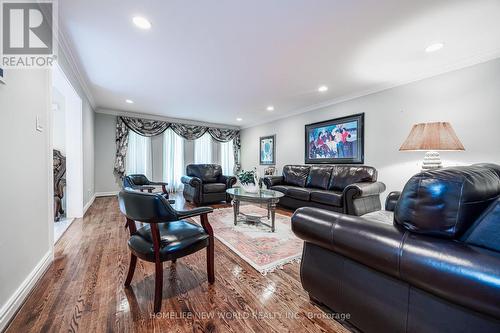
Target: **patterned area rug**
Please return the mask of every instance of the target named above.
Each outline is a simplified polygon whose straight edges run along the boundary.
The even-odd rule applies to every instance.
[[[296,237],[291,230],[291,222],[290,217],[276,213],[275,222],[276,229],[274,233],[267,226],[239,221],[236,227],[234,224],[233,213],[233,207],[217,209],[209,216],[209,220],[214,230],[214,236],[259,272],[265,274],[283,266],[288,263],[298,261],[301,257],[303,245],[303,241]],[[240,211],[246,214],[265,216],[268,210],[252,205],[241,205]]]

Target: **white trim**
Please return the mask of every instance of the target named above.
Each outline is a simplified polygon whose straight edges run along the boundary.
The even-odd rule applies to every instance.
[[[93,110],[95,110],[96,106],[95,100],[92,94],[87,80],[79,66],[80,63],[78,62],[76,57],[73,52],[68,39],[64,31],[59,26],[58,37],[59,45],[59,50],[63,53],[72,72],[72,76],[76,78],[81,87],[86,98],[89,102]]]
[[[119,192],[120,191],[112,191],[108,192],[96,192],[94,196],[96,197],[94,198],[102,197],[113,196],[117,196]]]
[[[192,120],[177,118],[166,117],[164,116],[145,113],[141,113],[119,110],[104,108],[98,108],[94,111],[97,113],[112,115],[117,116],[133,117],[140,118],[145,118],[154,120],[179,123],[191,125],[196,125],[212,127],[220,128],[239,129],[241,127],[214,123],[204,122]]]
[[[87,203],[88,204],[85,204],[83,212],[83,215],[85,215],[87,211],[91,206],[94,203],[96,196],[95,192],[90,199]]]
[[[14,317],[23,304],[27,297],[40,279],[48,269],[53,260],[53,252],[51,248],[44,256],[32,271],[3,306],[0,310],[0,331],[5,330],[10,322]]]
[[[401,86],[420,81],[440,75],[476,65],[500,58],[500,50],[489,54],[482,54],[471,57],[463,61],[457,63],[451,64],[447,67],[424,74],[419,75],[405,80],[401,80],[391,83],[383,83],[373,88],[338,97],[324,102],[315,104],[302,108],[290,111],[285,114],[272,117],[264,117],[265,120],[257,121],[241,127],[241,129],[246,129],[273,122],[282,119],[312,111],[328,107],[345,102],[380,92]]]

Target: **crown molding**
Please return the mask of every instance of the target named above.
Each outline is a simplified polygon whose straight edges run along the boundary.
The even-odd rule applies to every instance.
[[[216,128],[240,129],[240,127],[216,123],[212,123],[193,120],[177,118],[167,117],[164,116],[145,113],[132,112],[120,110],[104,108],[98,108],[94,111],[97,113],[118,116],[138,118],[144,118],[148,119],[168,122],[173,123],[178,123],[190,125],[204,126]]]
[[[62,52],[66,59],[72,73],[80,85],[82,90],[90,104],[92,109],[96,110],[96,105],[95,100],[89,86],[88,82],[84,73],[81,69],[81,65],[76,56],[75,56],[70,43],[64,31],[59,24],[58,31],[58,40],[59,52]]]
[[[495,60],[500,58],[500,49],[489,53],[481,53],[455,63],[450,64],[443,68],[430,70],[427,73],[415,76],[409,79],[388,83],[383,83],[370,89],[342,96],[323,102],[293,110],[283,115],[278,115],[274,117],[269,117],[263,121],[254,122],[248,125],[241,126],[241,129],[247,129],[269,123],[282,119],[308,112],[318,110],[338,104],[353,100],[394,88],[402,86],[452,72]]]

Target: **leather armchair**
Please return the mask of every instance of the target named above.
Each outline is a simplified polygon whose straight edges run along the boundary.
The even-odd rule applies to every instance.
[[[186,167],[186,175],[181,178],[181,181],[184,185],[183,194],[186,201],[191,202],[197,205],[203,204],[216,203],[222,201],[231,202],[231,197],[226,194],[226,190],[233,187],[236,182],[236,177],[232,176],[226,176],[222,175],[222,169],[220,165],[212,164],[191,164]]]
[[[128,245],[131,252],[131,258],[128,272],[125,282],[125,286],[130,286],[135,270],[137,258],[149,262],[155,263],[155,278],[154,313],[159,312],[161,308],[163,283],[163,261],[172,261],[173,264],[178,259],[206,248],[208,281],[211,285],[215,282],[214,267],[214,237],[212,228],[208,220],[208,214],[214,211],[209,207],[201,207],[188,211],[178,211],[172,208],[169,203],[162,194],[148,193],[126,188],[119,193],[119,204],[121,212],[125,215],[130,234]],[[201,226],[184,219],[200,216]],[[147,223],[138,229],[135,222]]]
[[[154,182],[149,180],[145,175],[141,174],[132,174],[130,175],[126,175],[123,179],[123,187],[131,189],[142,192],[146,192],[151,193],[155,190],[157,186],[161,186],[162,194],[171,204],[175,204],[175,200],[169,200],[169,194],[166,187],[169,184],[165,182]]]
[[[365,332],[462,332],[469,331],[500,332],[500,219],[500,166],[483,164],[424,172],[411,178],[402,192],[390,192],[385,206],[395,211],[377,211],[359,217],[313,208],[299,208],[292,217],[292,231],[305,242],[301,268],[301,283],[314,301],[325,305],[337,312],[350,313],[350,323]]]

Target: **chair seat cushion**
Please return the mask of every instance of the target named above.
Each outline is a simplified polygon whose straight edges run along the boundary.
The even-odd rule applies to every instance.
[[[310,195],[313,190],[313,189],[297,187],[290,187],[287,191],[286,196],[299,200],[306,201],[310,201]]]
[[[313,190],[311,193],[311,201],[323,204],[334,206],[342,207],[342,192],[333,191],[319,190]]]
[[[165,261],[175,259],[195,252],[203,248],[208,246],[209,240],[209,235],[205,232],[203,228],[196,224],[184,220],[172,222],[160,223],[158,225],[161,240],[160,257],[161,261]],[[128,245],[132,252],[141,259],[154,262],[155,261],[154,254],[152,237],[149,223],[148,225],[138,229],[136,233],[129,238]]]
[[[222,183],[209,183],[203,185],[203,192],[206,193],[216,193],[225,192],[226,190],[226,184]]]

